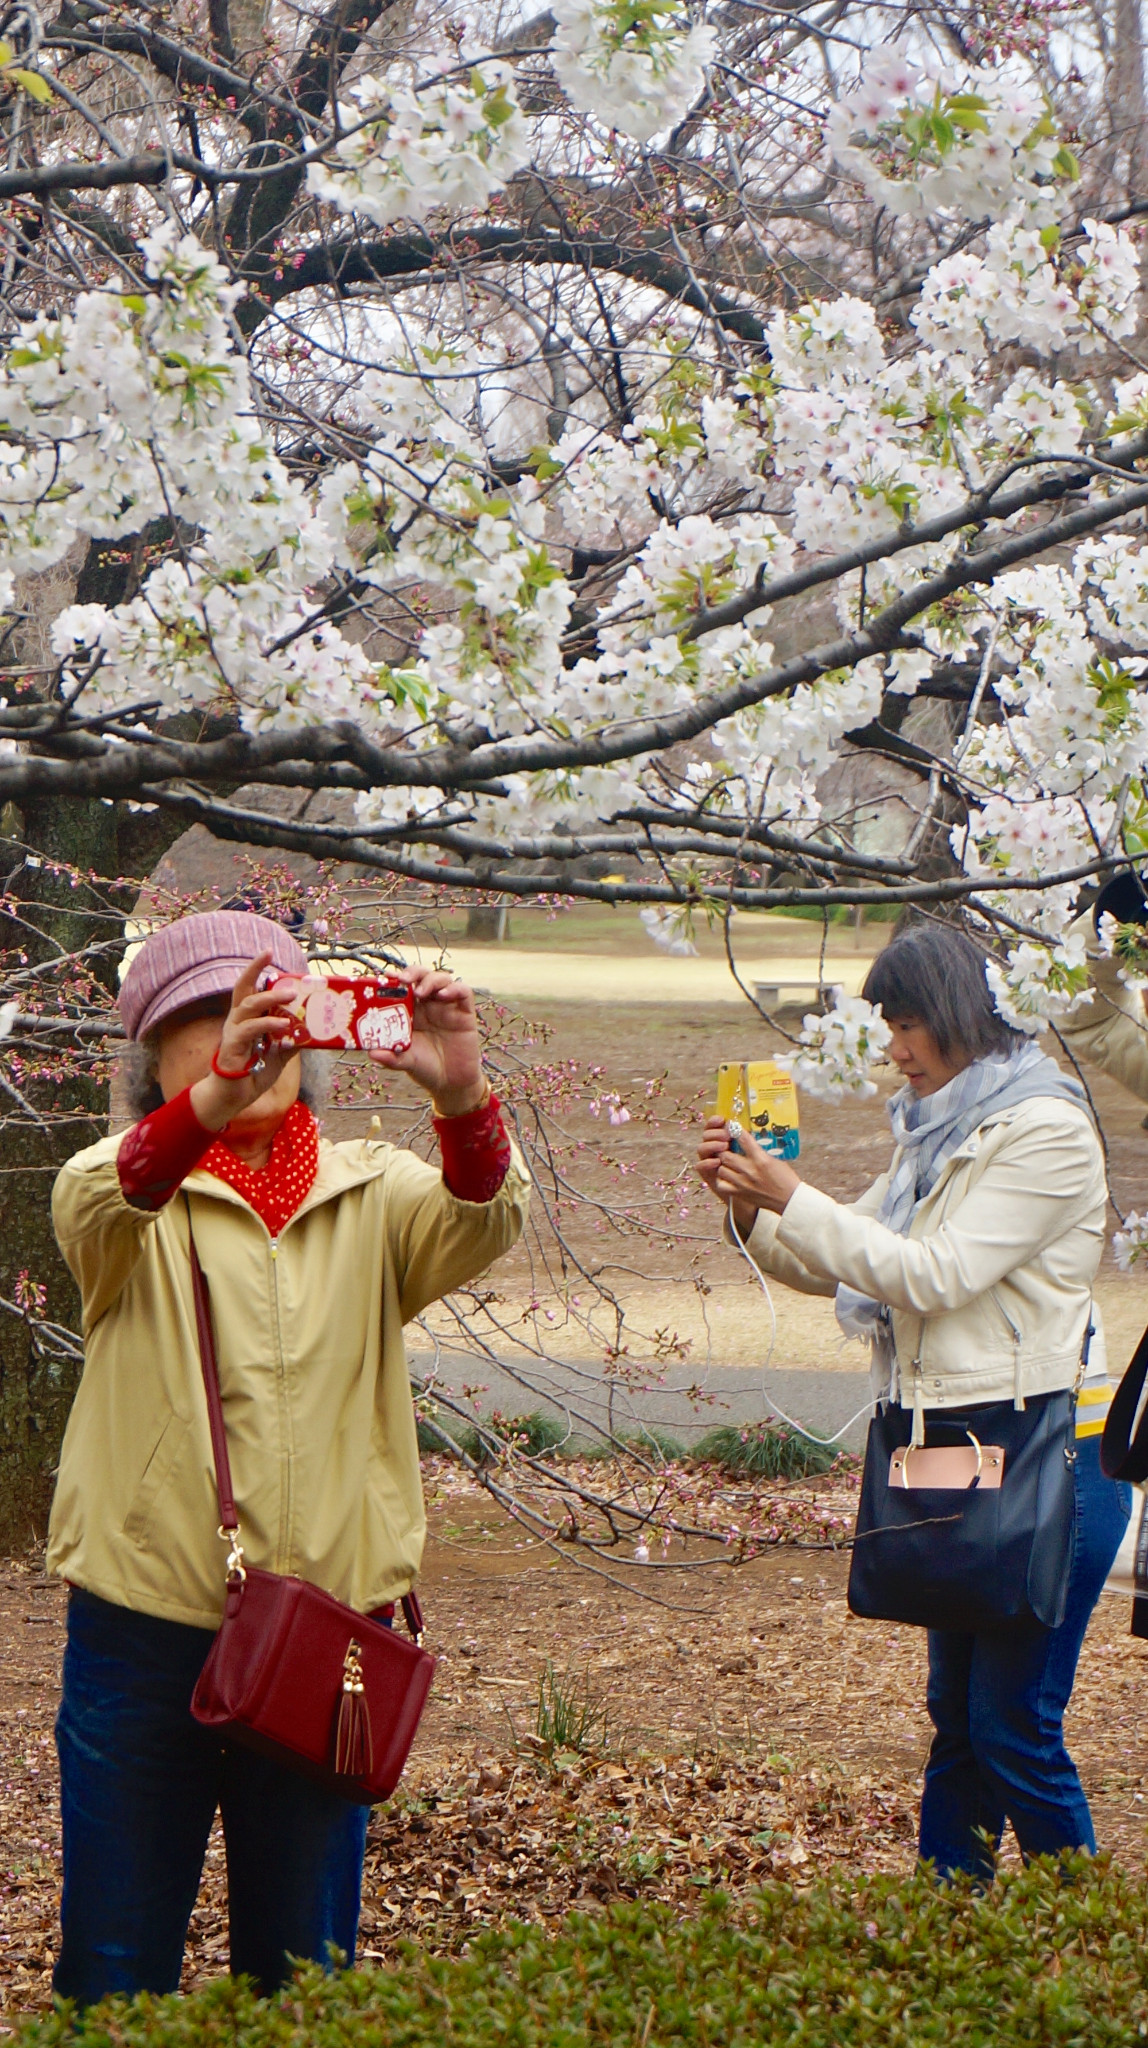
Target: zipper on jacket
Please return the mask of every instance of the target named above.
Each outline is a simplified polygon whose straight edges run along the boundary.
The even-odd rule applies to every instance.
[[[911,1362],[911,1446],[921,1447],[925,1440],[923,1376],[922,1354],[925,1324],[922,1318],[919,1328],[915,1355]]]
[[[1013,1403],[1014,1411],[1023,1412],[1026,1405],[1023,1393],[1022,1380],[1022,1339],[1020,1329],[1012,1320],[1004,1306],[997,1289],[993,1288],[990,1292],[1011,1335],[1013,1347],[1014,1371],[1014,1396]]]
[[[277,1569],[282,1572],[289,1569],[290,1534],[292,1517],[292,1481],[293,1445],[291,1441],[290,1412],[284,1363],[277,1270],[278,1238],[270,1238],[271,1286],[277,1361],[278,1398],[280,1411],[281,1483],[282,1490],[278,1544]]]

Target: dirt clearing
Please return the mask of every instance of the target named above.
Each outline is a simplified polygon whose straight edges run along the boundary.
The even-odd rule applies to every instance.
[[[552,1922],[573,1905],[588,1909],[621,1894],[666,1897],[686,1908],[706,1886],[739,1891],[780,1873],[801,1881],[829,1863],[906,1871],[912,1866],[916,1800],[926,1747],[923,1640],[917,1631],[858,1623],[846,1614],[844,1557],[782,1548],[741,1569],[659,1575],[658,1606],[519,1539],[495,1509],[448,1467],[430,1475],[433,1533],[423,1582],[431,1645],[442,1661],[402,1794],[371,1818],[362,1928],[363,1955],[381,1961],[399,1936],[452,1948],[476,1925],[508,1916]],[[29,1561],[10,1561],[0,1579],[0,1766],[4,1851],[0,1872],[0,2002],[9,2016],[48,2004],[60,1876],[53,1728],[65,1595]],[[1128,1638],[1125,1603],[1105,1599],[1090,1628],[1068,1726],[1104,1846],[1134,1868],[1144,1867],[1146,1768],[1143,1703],[1148,1647]],[[199,1982],[227,1968],[222,1844],[216,1835],[192,1925],[185,1984]],[[538,1687],[549,1662],[563,1697],[591,1709],[588,1750],[539,1743]]]

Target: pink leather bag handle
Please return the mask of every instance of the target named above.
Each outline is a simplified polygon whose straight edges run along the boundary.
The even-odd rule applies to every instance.
[[[188,1242],[194,1306],[201,1366],[207,1404],[217,1487],[221,1530],[233,1538],[239,1530],[239,1519],[234,1497],[207,1281],[200,1262],[192,1228],[190,1200],[185,1196],[188,1221]],[[421,1641],[424,1626],[421,1607],[416,1594],[412,1591],[401,1596],[400,1602],[409,1633],[417,1641]]]

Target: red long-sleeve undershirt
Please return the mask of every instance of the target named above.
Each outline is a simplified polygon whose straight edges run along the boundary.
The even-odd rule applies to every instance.
[[[126,1199],[138,1208],[155,1211],[163,1207],[197,1164],[213,1170],[210,1152],[220,1146],[221,1176],[239,1188],[275,1235],[309,1192],[318,1158],[311,1112],[299,1105],[277,1134],[270,1164],[261,1170],[240,1169],[239,1161],[220,1137],[198,1123],[187,1089],[141,1120],[126,1136],[117,1155],[117,1173]],[[468,1115],[434,1120],[446,1186],[461,1200],[486,1204],[498,1193],[510,1162],[510,1147],[497,1098],[491,1095],[486,1103]]]

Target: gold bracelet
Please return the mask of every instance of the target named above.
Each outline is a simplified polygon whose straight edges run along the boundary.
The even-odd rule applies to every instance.
[[[440,1111],[437,1104],[433,1104],[435,1116],[443,1120],[452,1120],[459,1116],[471,1116],[476,1115],[488,1106],[493,1093],[492,1085],[488,1077],[484,1077],[484,1092],[478,1103],[466,1111],[449,1113]]]

